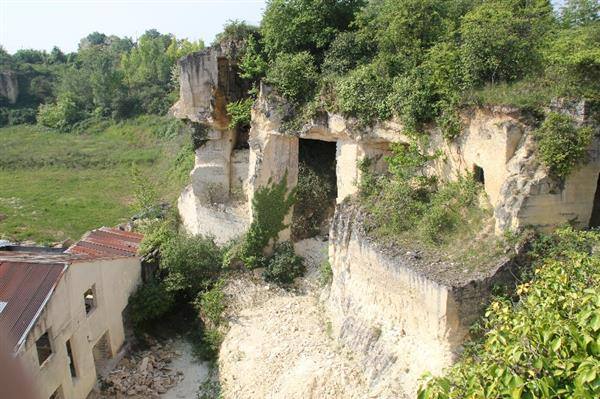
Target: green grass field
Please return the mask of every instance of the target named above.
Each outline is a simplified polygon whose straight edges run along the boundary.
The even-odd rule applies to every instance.
[[[164,201],[173,202],[187,181],[187,176],[193,165],[193,156],[189,135],[178,121],[162,117],[146,116],[124,122],[94,121],[78,128],[77,132],[67,133],[56,132],[36,126],[15,126],[0,129],[0,238],[15,240],[33,240],[43,244],[68,238],[77,239],[86,231],[101,226],[111,226],[125,221],[134,213],[135,191],[132,176],[133,164],[139,169],[143,177],[153,184]]]

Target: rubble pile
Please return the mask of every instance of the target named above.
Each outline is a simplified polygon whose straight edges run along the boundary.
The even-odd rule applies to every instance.
[[[182,354],[172,350],[167,346],[155,342],[149,350],[134,354],[132,357],[121,360],[115,369],[101,380],[102,386],[105,394],[110,395],[133,397],[158,398],[160,394],[164,394],[168,389],[178,384],[184,377],[182,371],[177,371],[170,367],[172,360]]]

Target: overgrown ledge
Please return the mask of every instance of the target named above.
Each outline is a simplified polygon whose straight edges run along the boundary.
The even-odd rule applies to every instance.
[[[366,377],[372,385],[381,387],[380,397],[399,395],[414,397],[422,374],[426,372],[439,373],[453,362],[462,350],[462,344],[469,334],[469,329],[481,314],[491,298],[493,289],[499,286],[512,287],[521,267],[525,262],[525,245],[488,264],[471,268],[437,259],[435,255],[403,247],[385,244],[371,237],[365,229],[367,214],[353,201],[347,200],[337,206],[330,233],[330,260],[334,275],[328,302],[334,334],[343,344],[363,359]]]

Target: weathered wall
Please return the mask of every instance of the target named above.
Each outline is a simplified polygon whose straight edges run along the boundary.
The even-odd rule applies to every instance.
[[[387,391],[403,392],[409,397],[413,397],[418,387],[418,380],[424,372],[439,373],[454,361],[472,323],[479,317],[491,294],[491,285],[511,283],[517,264],[505,258],[490,266],[468,271],[453,265],[441,263],[431,264],[400,248],[390,248],[379,245],[364,232],[361,211],[349,201],[338,205],[330,234],[329,256],[334,276],[327,305],[333,326],[334,337],[359,357],[365,367],[365,376],[372,386]]]
[[[18,82],[17,77],[15,73],[11,71],[2,71],[0,74],[0,97],[6,98],[10,104],[15,104],[17,101],[19,93]]]
[[[32,379],[41,398],[47,398],[60,386],[65,399],[85,399],[96,383],[97,374],[92,353],[92,349],[105,332],[108,332],[111,356],[117,354],[124,341],[124,331],[122,313],[128,302],[128,298],[141,280],[141,268],[139,258],[104,260],[72,263],[57,285],[54,292],[18,354]],[[53,354],[40,366],[35,341],[47,331],[49,332]],[[97,307],[86,316],[83,293],[95,284]],[[66,347],[66,340],[70,340],[78,378],[71,378]]]
[[[239,133],[229,128],[229,118],[226,111],[226,105],[241,98],[247,93],[248,83],[240,79],[235,61],[235,46],[230,42],[225,48],[218,46],[186,56],[179,61],[180,75],[180,100],[172,107],[171,112],[175,117],[189,121],[193,125],[198,146],[195,151],[195,165],[190,174],[192,183],[184,191],[178,201],[178,208],[184,225],[191,234],[213,234],[219,242],[224,242],[240,234],[247,226],[247,215],[242,212],[230,212],[232,200],[245,201],[245,183],[248,167],[248,150],[235,150]]]
[[[473,172],[476,165],[484,170],[484,188],[494,209],[497,232],[519,229],[530,225],[546,230],[570,221],[581,227],[588,225],[592,211],[600,167],[600,139],[596,138],[590,148],[587,159],[588,163],[572,173],[563,184],[550,177],[548,171],[536,157],[536,143],[533,137],[535,122],[518,110],[507,107],[489,107],[467,110],[462,114],[463,130],[459,137],[452,141],[446,140],[438,127],[428,127],[429,152],[441,151],[442,155],[432,163],[429,172],[443,180],[456,180],[459,176]],[[254,108],[250,136],[251,148],[248,196],[271,180],[279,180],[287,170],[289,187],[295,187],[297,180],[297,139],[302,138],[337,142],[337,155],[338,203],[356,192],[360,177],[358,162],[367,157],[375,160],[375,170],[385,170],[384,156],[388,154],[390,143],[407,143],[410,139],[404,135],[402,125],[396,121],[389,121],[370,127],[360,127],[354,120],[333,114],[323,114],[308,122],[296,132],[285,132],[283,126],[285,118],[293,111],[266,86],[262,86],[259,98]],[[580,123],[588,123],[589,115],[586,106],[558,103],[551,109],[570,114]]]

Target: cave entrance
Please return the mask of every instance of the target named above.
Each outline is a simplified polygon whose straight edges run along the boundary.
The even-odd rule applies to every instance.
[[[589,227],[592,228],[596,227],[600,227],[600,175],[599,175],[597,183],[592,212],[591,217],[589,223]]]
[[[317,236],[327,236],[335,208],[337,193],[336,158],[336,142],[307,139],[299,139],[299,145],[297,199],[294,209],[291,230],[294,241]]]
[[[483,168],[475,164],[473,167],[473,177],[475,181],[483,185],[485,184],[485,176]]]

